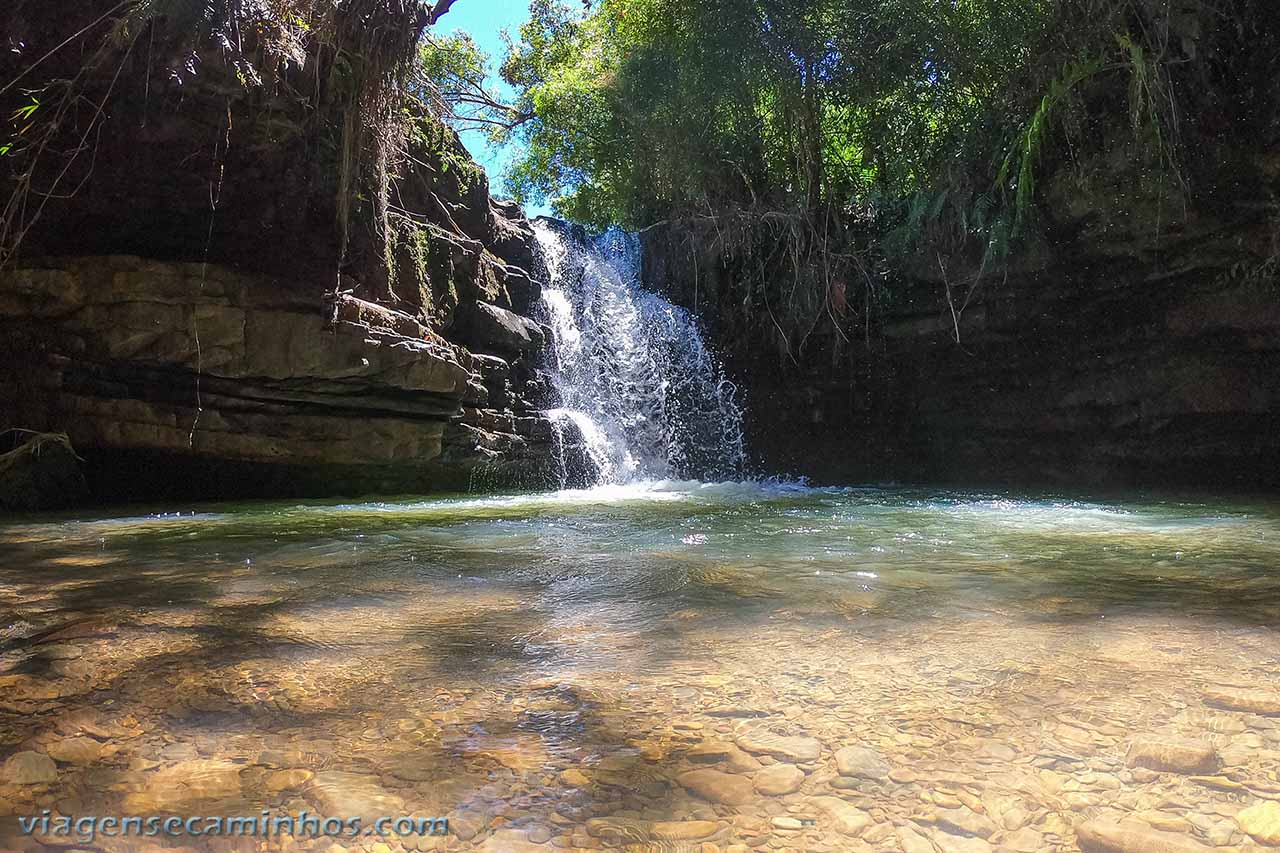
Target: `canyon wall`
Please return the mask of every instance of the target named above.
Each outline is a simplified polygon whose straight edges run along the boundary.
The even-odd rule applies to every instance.
[[[744,312],[743,261],[716,248],[716,234],[661,227],[645,234],[647,282],[702,315],[744,396],[750,448],[763,473],[803,475],[823,484],[886,481],[1089,488],[1161,486],[1250,490],[1280,486],[1280,240],[1273,200],[1280,156],[1255,149],[1249,180],[1235,181],[1218,202],[1160,203],[1149,176],[1099,171],[1102,190],[1077,183],[1074,172],[1061,170],[1046,193],[1053,219],[1048,239],[1032,243],[975,279],[973,258],[919,256],[909,274],[883,284],[872,295],[851,284],[845,317],[819,323],[802,348],[782,355],[765,307],[756,302]]]
[[[38,70],[49,79],[77,77],[83,103],[104,103],[102,112],[65,118],[32,172],[25,219],[6,218],[8,239],[16,222],[26,231],[0,272],[0,433],[12,443],[28,431],[66,433],[85,464],[93,497],[102,500],[142,500],[163,497],[319,496],[552,486],[568,434],[544,414],[554,393],[542,368],[548,329],[533,318],[545,274],[533,230],[517,206],[492,199],[487,178],[450,130],[423,108],[412,120],[405,157],[392,166],[385,209],[378,206],[376,188],[352,183],[364,167],[342,171],[343,112],[322,89],[324,56],[313,56],[273,81],[247,85],[241,66],[213,48],[189,58],[167,56],[160,38],[152,55],[130,50],[95,72],[78,49],[57,51]],[[37,4],[18,3],[4,23],[24,36],[23,55],[0,59],[3,80],[94,18],[93,3],[66,19]],[[18,198],[29,162],[14,155],[6,189]]]

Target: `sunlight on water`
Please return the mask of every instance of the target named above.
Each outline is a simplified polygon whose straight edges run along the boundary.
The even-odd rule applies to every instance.
[[[992,847],[1074,850],[1080,821],[1137,819],[1222,845],[1242,843],[1233,815],[1255,796],[1279,790],[1280,702],[1280,509],[1264,502],[1098,501],[901,489],[810,488],[801,483],[652,480],[539,493],[342,503],[265,503],[182,507],[181,512],[19,520],[0,529],[0,736],[9,746],[85,756],[61,763],[50,787],[0,787],[20,813],[50,802],[97,814],[261,810],[448,812],[473,834],[452,842],[461,849],[516,850],[549,832],[572,850],[626,827],[657,845],[666,822],[725,847],[759,838],[801,850],[848,850],[837,804],[862,811],[892,842],[903,829],[950,850],[957,830],[935,815],[979,815]],[[1159,746],[1170,738],[1207,744],[1210,758]]]

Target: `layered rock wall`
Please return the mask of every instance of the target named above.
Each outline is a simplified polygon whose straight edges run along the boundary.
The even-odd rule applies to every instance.
[[[37,430],[66,432],[89,465],[95,493],[101,497],[134,498],[181,494],[205,497],[244,495],[294,496],[467,489],[495,485],[546,485],[554,475],[552,426],[510,391],[509,362],[495,356],[479,356],[419,326],[411,317],[370,306],[361,311],[298,295],[262,274],[235,272],[222,267],[113,257],[55,259],[0,274],[0,358],[13,369],[0,382],[0,406],[6,422]]]
[[[740,266],[718,253],[695,248],[713,242],[654,232],[647,235],[646,278],[684,304],[699,307],[744,394],[750,449],[764,473],[802,475],[827,483],[891,481],[1088,488],[1162,486],[1251,490],[1280,486],[1280,237],[1264,205],[1243,203],[1221,212],[1195,211],[1157,232],[1155,216],[1099,217],[1099,207],[1075,203],[1057,241],[988,271],[970,297],[973,278],[955,258],[948,259],[953,278],[943,279],[936,261],[920,264],[917,275],[881,290],[873,302],[851,289],[848,314],[840,325],[820,324],[801,351],[782,356],[767,321],[743,333]]]
[[[72,79],[73,97],[102,107],[83,116],[60,112],[53,83],[29,131],[50,134],[46,146],[19,146],[7,157],[9,210],[30,211],[6,220],[0,251],[0,428],[67,433],[86,463],[96,498],[140,500],[178,494],[195,497],[344,495],[555,485],[564,443],[574,440],[543,414],[551,394],[542,364],[548,331],[535,319],[544,272],[535,235],[518,206],[491,198],[488,179],[452,131],[421,104],[405,99],[406,140],[390,150],[373,145],[392,130],[359,133],[364,108],[343,94],[360,75],[333,66],[333,46],[321,34],[303,41],[297,54],[262,63],[260,80],[246,74],[245,56],[267,54],[271,45],[250,45],[243,57],[160,19],[122,45],[111,34],[113,3],[97,0],[69,10],[20,0],[0,13],[6,32],[21,34],[0,60],[0,80],[27,70],[30,87]],[[0,99],[6,115],[22,106],[24,94],[11,87]],[[383,185],[367,185],[381,157],[388,168]],[[27,206],[24,186],[44,194]]]

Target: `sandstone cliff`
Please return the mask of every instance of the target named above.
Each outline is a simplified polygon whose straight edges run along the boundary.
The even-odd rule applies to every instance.
[[[85,49],[54,51],[28,82],[74,80],[76,97],[104,109],[84,115],[38,112],[34,131],[50,139],[40,159],[11,157],[7,188],[15,198],[35,198],[22,217],[6,219],[7,258],[0,275],[0,432],[13,428],[68,434],[87,467],[94,496],[104,499],[352,494],[552,485],[564,435],[544,416],[549,390],[540,366],[548,332],[533,318],[543,275],[537,241],[518,207],[491,198],[487,179],[451,131],[424,109],[416,109],[400,156],[380,187],[357,183],[387,153],[351,130],[368,110],[342,93],[359,74],[331,75],[333,45],[317,36],[271,80],[246,82],[243,62],[220,49],[157,35],[144,51],[110,47],[110,62],[86,64],[85,56],[105,35],[90,24],[112,4],[86,4],[68,12],[20,1],[2,14],[8,32],[21,35],[20,48],[0,60],[0,78],[8,80],[71,34],[81,31]],[[39,198],[57,179],[62,191]]]

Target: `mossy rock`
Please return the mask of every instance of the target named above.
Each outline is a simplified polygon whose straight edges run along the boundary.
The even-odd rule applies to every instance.
[[[12,433],[26,439],[18,447],[0,456],[0,509],[11,511],[34,511],[56,509],[71,506],[83,500],[88,495],[88,487],[77,456],[67,436],[63,434],[35,433]]]

